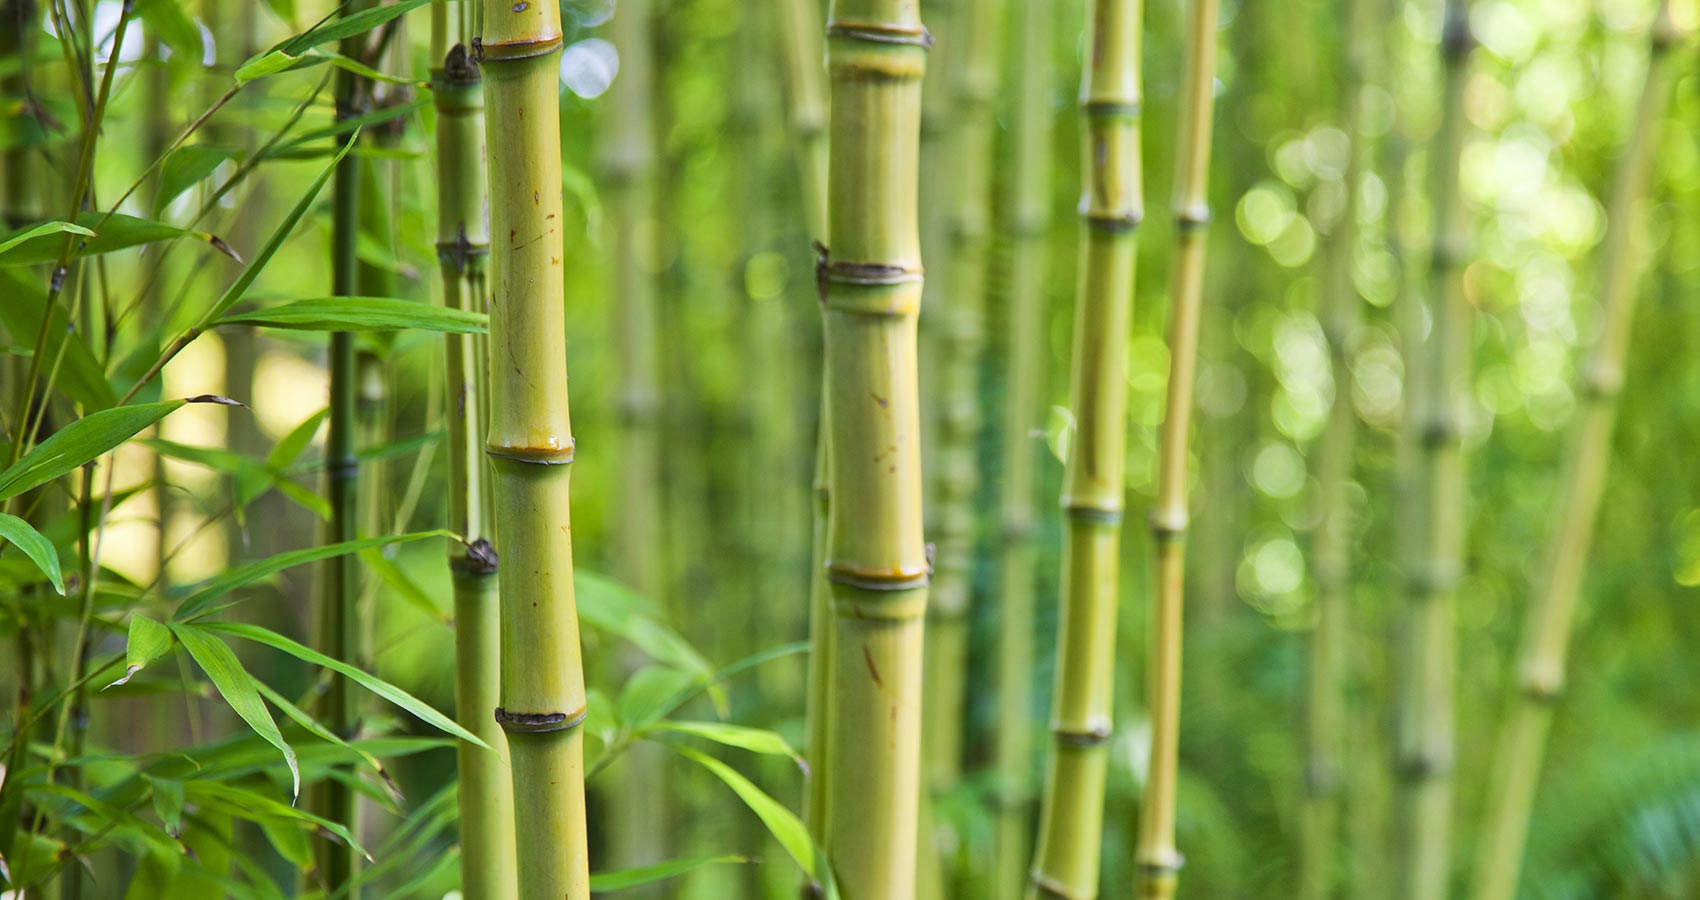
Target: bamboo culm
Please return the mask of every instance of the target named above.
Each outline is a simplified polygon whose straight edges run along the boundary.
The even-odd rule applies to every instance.
[[[1046,351],[1044,340],[1046,267],[1044,238],[1048,230],[1052,71],[1050,49],[1054,12],[1040,0],[1018,0],[1011,48],[1013,93],[1009,171],[1016,173],[1000,212],[999,232],[1008,242],[1009,267],[1005,299],[1007,376],[1003,418],[999,588],[1002,602],[998,638],[997,685],[1000,699],[996,744],[997,864],[991,893],[996,900],[1019,900],[1025,889],[1025,874],[1031,851],[1030,824],[1034,797],[1032,725],[1036,552],[1034,539],[1037,445],[1034,434],[1039,426]]]
[[[1347,162],[1341,174],[1346,196],[1327,243],[1320,318],[1329,349],[1333,397],[1318,454],[1317,472],[1319,520],[1313,535],[1314,572],[1317,585],[1317,620],[1310,637],[1308,680],[1305,715],[1307,761],[1304,774],[1299,897],[1305,900],[1325,900],[1333,896],[1340,879],[1342,856],[1338,845],[1342,787],[1342,746],[1345,724],[1346,654],[1354,589],[1351,580],[1351,502],[1356,422],[1353,404],[1351,344],[1360,319],[1359,299],[1353,278],[1359,181],[1366,152],[1360,127],[1367,58],[1370,45],[1368,0],[1342,0],[1348,36],[1341,99],[1341,126],[1349,141]]]
[[[826,848],[843,900],[907,900],[915,895],[920,761],[921,676],[929,568],[922,528],[916,329],[923,285],[917,222],[918,150],[922,82],[929,39],[913,0],[834,0],[826,32],[830,86],[829,249],[820,260],[830,452],[830,520],[826,563],[833,620],[824,830]]]
[[[980,370],[983,354],[991,224],[990,206],[996,130],[996,102],[1004,12],[1002,0],[979,0],[965,8],[956,21],[965,40],[948,75],[955,113],[953,174],[957,181],[950,195],[955,208],[950,217],[949,291],[935,310],[936,426],[938,449],[932,462],[935,575],[928,612],[923,739],[924,769],[928,792],[935,798],[955,791],[961,775],[974,564],[978,549],[976,500],[980,489]],[[921,897],[949,896],[959,876],[952,862],[956,840],[942,833],[938,821],[932,823],[938,875],[920,881]]]
[[[501,541],[501,703],[494,716],[507,734],[515,801],[516,861],[520,898],[589,898],[589,864],[583,777],[583,725],[587,710],[573,577],[569,497],[574,444],[570,427],[564,331],[564,245],[557,61],[563,44],[559,6],[552,3],[487,3],[480,51],[485,89],[491,220],[490,422],[486,444],[494,474],[496,531]]]
[[[1601,327],[1581,374],[1577,394],[1580,408],[1571,434],[1561,500],[1554,513],[1542,569],[1525,616],[1514,700],[1498,734],[1498,747],[1473,894],[1474,900],[1512,900],[1515,894],[1550,723],[1565,682],[1567,652],[1585,564],[1589,556],[1610,460],[1610,445],[1638,295],[1637,220],[1670,91],[1672,46],[1678,38],[1667,2],[1661,2],[1651,29],[1647,72],[1629,135],[1614,178],[1602,256]]]
[[[1039,830],[1027,897],[1084,900],[1097,896],[1103,809],[1112,721],[1121,524],[1124,510],[1127,383],[1125,376],[1136,258],[1136,229],[1143,216],[1140,145],[1141,2],[1137,0],[1092,0],[1086,46],[1093,48],[1082,84],[1081,258],[1075,315],[1069,400],[1077,424],[1066,459],[1062,505],[1066,515],[1056,670],[1050,725],[1051,743],[1042,796]]]
[[[499,704],[500,654],[500,611],[488,464],[481,445],[487,407],[487,339],[479,335],[446,335],[447,415],[449,434],[450,528],[466,540],[449,544],[449,564],[453,579],[456,663],[456,708],[458,721],[497,751],[493,753],[464,742],[457,745],[462,891],[467,900],[517,900],[512,785],[507,773],[505,736],[489,712]],[[445,306],[466,311],[484,311],[489,247],[483,92],[479,67],[470,54],[473,3],[444,0],[433,7],[431,92],[437,115],[438,256]]]
[[[1187,485],[1189,443],[1208,221],[1208,179],[1212,129],[1218,0],[1190,0],[1187,9],[1175,189],[1176,250],[1171,274],[1168,343],[1171,359],[1164,414],[1158,438],[1157,498],[1151,519],[1156,575],[1148,656],[1147,705],[1151,719],[1149,770],[1141,799],[1135,856],[1138,867],[1137,896],[1145,900],[1169,900],[1175,893],[1182,859],[1175,842],[1184,589],[1184,542],[1189,520]]]
[[[330,511],[326,543],[337,543],[355,539],[358,531],[357,378],[353,333],[332,333],[329,346],[330,398],[325,456]],[[358,566],[353,556],[338,555],[321,563],[322,588],[316,623],[316,649],[332,658],[359,665],[362,626],[358,612]],[[332,293],[337,296],[358,295],[358,246],[362,157],[351,153],[339,163],[333,177],[332,224]],[[333,893],[346,886],[348,900],[358,900],[358,853],[327,833],[315,838],[315,873],[321,886]],[[343,778],[327,777],[312,785],[308,808],[319,816],[357,831],[358,797]],[[359,726],[356,689],[350,678],[330,679],[320,700],[320,722],[337,735],[353,739]],[[347,120],[364,114],[369,98],[366,80],[344,69],[336,73],[335,103],[338,120]],[[338,51],[352,59],[365,58],[365,40],[354,37],[345,39]],[[358,0],[344,8],[342,15],[351,15],[369,6],[371,0]]]
[[[1440,900],[1447,895],[1450,879],[1453,757],[1454,595],[1461,568],[1464,537],[1460,391],[1468,376],[1469,308],[1463,294],[1461,267],[1465,251],[1465,222],[1457,175],[1465,136],[1464,97],[1467,59],[1472,43],[1465,0],[1447,0],[1442,39],[1444,90],[1440,129],[1433,143],[1430,182],[1435,225],[1432,262],[1429,272],[1428,335],[1407,334],[1406,380],[1410,393],[1406,412],[1415,435],[1412,501],[1404,527],[1409,530],[1404,666],[1400,675],[1396,743],[1399,784],[1395,830],[1401,852],[1398,895],[1406,900]]]

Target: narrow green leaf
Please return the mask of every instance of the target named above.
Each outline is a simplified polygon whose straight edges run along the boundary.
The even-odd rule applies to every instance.
[[[324,21],[303,33],[288,38],[267,51],[245,62],[235,73],[239,84],[287,69],[311,49],[335,41],[361,34],[386,23],[431,0],[399,0],[399,2],[369,9]]]
[[[225,255],[235,258],[233,251],[220,239],[209,233],[191,230],[153,220],[122,214],[108,214],[98,211],[87,211],[78,216],[79,234],[93,230],[93,235],[76,246],[73,255],[79,257],[100,255],[151,243],[188,237],[206,242]],[[0,265],[33,265],[57,261],[63,241],[55,233],[31,237],[19,231],[0,240],[11,248],[0,257]]]
[[[205,51],[200,30],[176,0],[135,0],[134,11],[142,20],[148,33],[157,35],[175,56],[184,58],[196,67],[200,65]]]
[[[294,566],[381,546],[449,535],[445,530],[431,531],[362,539],[288,551],[224,571],[205,582],[180,605],[173,616],[174,621],[189,621],[225,607],[212,607],[213,602],[235,590],[264,579]]]
[[[807,874],[816,878],[815,855],[813,845],[805,826],[797,816],[742,775],[721,761],[690,748],[673,744],[666,744],[673,750],[708,770],[734,791],[761,820],[776,840]]]
[[[221,163],[234,158],[237,154],[235,150],[225,147],[201,144],[181,146],[169,155],[162,165],[154,201],[153,214],[156,218],[182,193],[214,172]]]
[[[401,795],[399,789],[376,756],[351,744],[325,727],[298,706],[262,682],[256,680],[255,685],[264,698],[284,712],[286,716],[320,739],[345,749],[368,764],[381,779],[393,799],[399,802]]]
[[[405,691],[351,665],[327,656],[279,634],[257,626],[238,623],[209,623],[201,627],[208,630],[244,638],[285,652],[307,662],[327,668],[353,680],[366,689],[440,730],[481,747],[489,749],[488,745],[447,716]]]
[[[129,623],[126,653],[126,672],[122,677],[106,686],[109,687],[127,684],[133,676],[148,664],[161,657],[172,648],[172,633],[166,626],[138,613],[132,615]]]
[[[224,316],[212,325],[240,324],[297,330],[360,332],[390,331],[408,329],[445,333],[486,333],[488,317],[483,314],[393,298],[371,297],[327,297],[296,300],[247,312]]]
[[[49,579],[58,593],[64,596],[65,588],[57,552],[51,542],[23,519],[9,514],[0,513],[0,538],[16,546],[28,556]]]
[[[274,230],[265,243],[202,318],[202,326],[217,319],[246,294],[262,270],[267,266],[301,219],[311,207],[321,190],[331,177],[337,165],[354,145],[358,135],[357,130],[326,167],[312,181],[304,193]]]
[[[77,420],[48,437],[16,464],[0,473],[0,500],[8,499],[61,476],[99,457],[184,405],[185,399],[101,410]]]
[[[70,233],[93,237],[95,232],[76,224],[60,221],[52,221],[42,223],[12,235],[0,241],[0,257],[15,247],[33,239],[54,234]]]
[[[233,814],[253,822],[268,817],[297,821],[314,825],[331,832],[368,860],[372,857],[344,825],[282,803],[268,796],[231,784],[204,778],[198,778],[185,783],[187,797],[200,804],[217,803]]]
[[[386,123],[421,111],[433,102],[428,98],[420,98],[406,103],[382,106],[357,116],[337,120],[331,124],[305,132],[290,141],[281,143],[265,154],[264,158],[273,158],[287,156],[304,149],[317,149],[328,139],[343,136],[356,129]]]
[[[654,724],[651,729],[699,737],[727,746],[742,749],[761,754],[788,757],[806,771],[806,765],[801,755],[790,746],[783,736],[773,731],[726,723],[703,721],[678,721],[664,720]]]
[[[722,864],[746,864],[752,862],[750,858],[738,855],[722,855],[718,856],[677,859],[646,866],[601,873],[593,873],[590,878],[590,889],[597,893],[626,889],[673,878],[706,866]]]
[[[182,834],[182,820],[185,802],[183,782],[174,779],[156,778],[143,772],[142,777],[151,788],[152,804],[168,833],[175,837]]]
[[[75,330],[68,313],[68,304],[56,303],[51,307],[42,354],[44,367],[52,360],[60,360],[56,385],[87,413],[116,405],[117,399],[100,364],[94,357],[86,340]],[[43,311],[47,309],[47,293],[39,280],[28,276],[28,270],[0,267],[0,292],[6,299],[0,303],[0,323],[11,335],[33,343],[34,337],[41,332]]]
[[[231,708],[240,717],[263,739],[281,751],[292,776],[292,797],[299,797],[300,773],[294,750],[285,740],[255,686],[254,679],[241,666],[234,652],[221,640],[210,635],[203,627],[188,623],[172,622],[170,628]]]

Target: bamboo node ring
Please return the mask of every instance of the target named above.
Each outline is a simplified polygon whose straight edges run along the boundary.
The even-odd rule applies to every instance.
[[[526,713],[510,712],[498,706],[494,712],[495,720],[505,732],[528,734],[547,733],[572,729],[582,724],[587,718],[589,708],[583,707],[571,714],[558,712],[548,713]]]
[[[923,50],[932,48],[934,38],[924,26],[899,24],[843,22],[833,22],[827,29],[828,38],[833,37],[877,43],[920,46]]]

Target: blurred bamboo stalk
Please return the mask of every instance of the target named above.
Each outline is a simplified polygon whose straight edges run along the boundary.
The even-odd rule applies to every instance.
[[[930,39],[914,0],[834,0],[827,28],[830,85],[829,249],[820,261],[831,455],[831,503],[827,563],[833,624],[828,733],[825,845],[844,900],[905,900],[915,895],[920,762],[921,678],[929,564],[922,528],[916,328],[923,287],[917,217],[918,153],[922,81]]]
[[[999,704],[995,750],[997,835],[993,895],[998,900],[1019,900],[1025,888],[1034,797],[1032,725],[1036,554],[1035,540],[1036,432],[1041,424],[1046,358],[1046,238],[1050,221],[1051,125],[1053,8],[1039,0],[1017,0],[1009,51],[1012,56],[1009,171],[1013,173],[998,212],[998,230],[1007,242],[1008,272],[1005,291],[1007,372],[1002,427],[1002,480],[999,503],[999,588],[1002,606],[998,634],[997,685]]]
[[[1076,421],[1067,454],[1062,505],[1066,514],[1055,683],[1050,723],[1051,749],[1046,771],[1037,843],[1027,896],[1087,900],[1097,896],[1104,796],[1112,722],[1121,525],[1124,507],[1127,386],[1126,371],[1136,259],[1136,230],[1143,216],[1140,143],[1141,0],[1092,0],[1086,46],[1091,48],[1081,87],[1082,132],[1081,257],[1074,326],[1069,403]]]
[[[1319,317],[1329,349],[1333,397],[1318,454],[1317,473],[1319,519],[1313,537],[1314,576],[1317,584],[1317,619],[1310,636],[1306,718],[1306,760],[1302,817],[1299,898],[1326,900],[1338,890],[1343,859],[1339,846],[1345,724],[1346,655],[1353,601],[1351,489],[1355,467],[1356,414],[1353,396],[1352,345],[1360,318],[1360,299],[1353,281],[1359,184],[1367,156],[1366,137],[1361,126],[1371,44],[1369,0],[1342,0],[1346,39],[1341,97],[1341,128],[1347,139],[1348,155],[1341,175],[1345,197],[1327,243]]]
[[[1566,679],[1567,649],[1611,459],[1611,441],[1637,301],[1641,260],[1637,258],[1638,220],[1670,90],[1672,47],[1679,37],[1666,0],[1661,0],[1651,27],[1646,75],[1629,133],[1615,173],[1601,258],[1602,281],[1600,329],[1580,374],[1577,392],[1580,408],[1571,433],[1561,499],[1552,514],[1544,565],[1525,613],[1515,696],[1497,735],[1497,750],[1473,892],[1474,900],[1512,900],[1515,894],[1550,725]]]
[[[1397,748],[1400,785],[1395,829],[1401,854],[1398,893],[1407,900],[1440,900],[1447,895],[1451,876],[1454,658],[1454,595],[1460,575],[1465,528],[1461,428],[1462,405],[1468,380],[1471,310],[1463,292],[1462,266],[1467,250],[1467,226],[1458,175],[1466,127],[1464,104],[1468,56],[1472,45],[1466,0],[1446,0],[1442,39],[1444,87],[1441,126],[1432,145],[1430,184],[1434,214],[1433,256],[1429,274],[1428,332],[1422,335],[1420,315],[1405,318],[1417,331],[1406,335],[1409,428],[1414,441],[1412,499],[1404,527],[1410,531],[1407,583],[1408,608],[1398,713]]]
[[[481,448],[488,407],[488,340],[480,335],[447,334],[445,365],[448,393],[450,528],[466,540],[448,544],[454,594],[456,711],[458,721],[497,751],[487,751],[464,742],[457,744],[461,859],[461,891],[466,900],[517,900],[513,788],[507,772],[505,736],[491,714],[499,702],[500,660],[500,615],[492,499],[488,488],[489,464]],[[485,310],[489,240],[483,87],[480,69],[469,48],[476,28],[472,1],[441,0],[432,6],[431,69],[432,98],[437,113],[436,182],[438,197],[437,249],[445,306],[466,311]]]

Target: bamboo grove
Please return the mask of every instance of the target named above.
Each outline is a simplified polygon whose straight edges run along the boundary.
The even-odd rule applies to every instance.
[[[1686,452],[1700,430],[1700,139],[1695,0],[1312,0],[1286,5],[1187,0],[0,0],[0,896],[12,900],[550,900],[606,897],[982,900],[1276,896],[1491,900],[1700,896],[1700,740],[1691,690],[1700,570],[1700,479]]]

